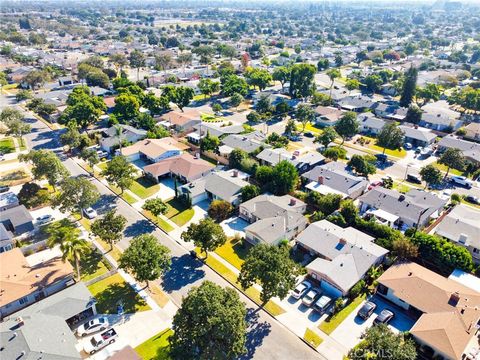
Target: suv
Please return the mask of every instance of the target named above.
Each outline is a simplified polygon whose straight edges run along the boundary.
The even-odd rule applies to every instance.
[[[420,184],[422,183],[421,179],[418,175],[414,174],[408,174],[406,178],[407,181],[410,182],[418,184]]]
[[[472,187],[472,181],[463,176],[451,176],[451,182],[455,183],[455,184],[463,186],[469,189]]]
[[[322,295],[313,305],[313,309],[320,313],[320,314],[325,312],[332,302],[333,300],[329,296],[325,295]]]
[[[302,281],[302,282],[298,284],[292,292],[291,296],[296,299],[300,299],[306,292],[310,290],[312,286],[310,282],[306,281]]]
[[[357,314],[357,316],[358,316],[364,320],[368,319],[372,314],[376,308],[377,306],[374,302],[368,301],[360,308],[360,309]]]

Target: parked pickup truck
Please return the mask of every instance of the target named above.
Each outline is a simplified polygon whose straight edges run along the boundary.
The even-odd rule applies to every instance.
[[[101,333],[92,337],[89,342],[86,343],[84,347],[84,351],[89,354],[94,354],[94,353],[110,344],[114,343],[118,335],[114,329],[111,328]]]

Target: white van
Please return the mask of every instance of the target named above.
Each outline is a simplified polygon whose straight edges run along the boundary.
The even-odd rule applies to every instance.
[[[455,184],[463,186],[469,189],[472,187],[472,181],[463,176],[452,176],[451,178],[451,182],[455,183]]]

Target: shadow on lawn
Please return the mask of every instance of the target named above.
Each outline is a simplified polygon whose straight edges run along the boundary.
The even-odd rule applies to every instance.
[[[82,257],[80,264],[80,269],[82,276],[82,278],[87,277],[89,277],[96,273],[99,269],[100,270],[103,258],[101,254],[95,249],[92,248],[91,252],[87,254],[88,255]]]
[[[114,283],[105,288],[104,290],[94,295],[97,301],[97,305],[96,306],[98,313],[105,314],[117,314],[117,304],[122,301],[125,313],[134,313],[139,310],[139,308],[147,305],[145,301],[133,290],[129,284],[125,283]]]

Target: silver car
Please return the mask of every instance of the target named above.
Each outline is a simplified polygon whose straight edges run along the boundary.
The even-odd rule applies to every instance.
[[[302,299],[302,303],[306,306],[310,307],[316,300],[320,297],[321,293],[319,290],[313,288],[311,289],[310,289]]]
[[[82,336],[83,337],[98,331],[102,331],[106,329],[110,326],[109,323],[108,319],[105,317],[100,317],[91,320],[80,326],[76,331],[78,336]]]

